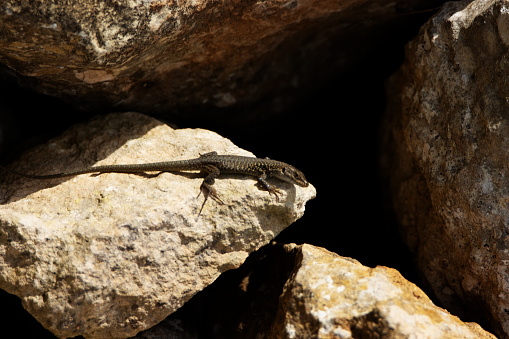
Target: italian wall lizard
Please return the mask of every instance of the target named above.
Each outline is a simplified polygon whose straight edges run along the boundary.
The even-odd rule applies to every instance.
[[[200,214],[209,194],[219,203],[223,204],[216,190],[212,187],[217,177],[221,174],[243,174],[256,177],[259,183],[266,188],[269,193],[274,195],[277,201],[279,201],[280,190],[266,181],[267,177],[274,177],[284,181],[304,187],[309,185],[303,173],[291,165],[275,160],[233,155],[218,155],[217,152],[210,152],[193,159],[139,164],[109,165],[96,166],[60,173],[44,175],[36,175],[21,173],[13,171],[16,174],[25,177],[37,179],[46,179],[59,178],[89,173],[127,173],[179,171],[188,171],[199,170],[205,173],[205,177],[200,188],[204,192],[205,200],[200,210]]]

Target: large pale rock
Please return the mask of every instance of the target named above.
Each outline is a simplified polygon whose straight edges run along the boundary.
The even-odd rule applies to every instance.
[[[361,0],[346,1],[320,0],[215,1],[211,0],[185,1],[161,0],[156,1],[136,0],[104,1],[4,0],[0,9],[0,63],[7,65],[2,71],[15,77],[18,83],[46,94],[61,97],[81,108],[97,108],[104,110],[107,105],[119,109],[152,112],[210,112],[212,108],[246,107],[266,96],[272,98],[269,105],[275,112],[296,97],[292,89],[326,80],[333,70],[346,67],[370,50],[375,48],[379,35],[365,33],[375,28],[377,33],[389,32],[387,23],[399,16],[397,2],[387,0],[372,2]],[[407,0],[402,6],[410,10],[420,2]]]
[[[60,337],[83,335],[88,338],[119,338],[131,336],[157,323],[173,312],[200,290],[215,280],[220,273],[241,265],[248,254],[266,243],[303,214],[306,201],[316,196],[314,187],[303,188],[277,182],[283,193],[279,203],[265,191],[255,187],[256,180],[232,176],[216,180],[215,187],[226,205],[219,205],[210,198],[199,217],[198,213],[204,197],[198,195],[202,179],[194,176],[163,173],[154,178],[132,174],[106,174],[84,175],[62,179],[38,180],[5,175],[0,186],[0,287],[20,297],[25,308],[47,328]],[[192,158],[213,150],[221,154],[251,155],[215,133],[198,129],[174,130],[158,121],[139,114],[129,113],[109,115],[72,128],[59,137],[25,154],[13,167],[22,172],[51,173],[102,164],[139,163]]]
[[[268,338],[430,338],[496,339],[493,335],[485,331],[476,323],[464,323],[444,310],[434,305],[420,289],[403,278],[396,270],[385,267],[367,268],[354,259],[342,257],[327,250],[309,245],[302,245],[295,249],[296,261],[295,268],[285,286],[280,299],[280,307],[271,333]]]
[[[388,84],[389,101],[384,133],[382,163],[403,238],[414,253],[420,271],[440,301],[450,310],[489,323],[500,338],[509,338],[509,165],[509,100],[509,65],[508,60],[509,38],[509,7],[506,1],[464,1],[449,3],[423,27],[419,35],[407,46],[405,63]]]

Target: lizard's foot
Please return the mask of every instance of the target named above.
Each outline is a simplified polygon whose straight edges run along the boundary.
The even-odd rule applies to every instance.
[[[274,195],[277,203],[278,201],[279,203],[279,195],[281,195],[282,194],[280,190],[273,185],[270,185],[266,180],[267,175],[265,174],[263,174],[258,177],[258,185],[265,188],[269,193],[270,195]]]
[[[203,191],[205,197],[205,201],[207,199],[209,195],[217,202],[221,204],[225,204],[224,203],[220,198],[216,190],[210,185],[206,183],[202,183],[201,188],[200,186],[200,191]]]
[[[220,199],[220,198],[216,190],[210,185],[204,182],[205,183],[202,183],[198,197],[201,193],[203,191],[205,199],[201,207],[198,215],[200,215],[207,200],[209,196],[209,195],[217,202],[222,205],[225,203]]]
[[[274,186],[271,185],[267,187],[268,193],[275,196],[276,202],[279,202],[279,195],[281,195],[282,194],[280,190]]]

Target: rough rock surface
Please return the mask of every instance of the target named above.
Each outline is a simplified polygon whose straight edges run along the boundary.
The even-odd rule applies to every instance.
[[[14,76],[19,83],[43,93],[64,98],[76,106],[104,110],[108,107],[146,112],[183,112],[205,107],[209,109],[237,106],[244,107],[269,94],[276,110],[282,106],[295,95],[286,91],[314,81],[314,87],[341,66],[345,67],[377,42],[379,34],[366,34],[369,28],[380,27],[376,32],[384,31],[387,22],[401,14],[397,12],[399,6],[410,9],[421,1],[354,1],[317,0],[219,1],[127,0],[103,2],[50,0],[33,1],[19,0],[5,0],[0,8],[0,63],[7,66],[2,72]]]
[[[271,338],[429,338],[496,339],[493,335],[485,331],[476,323],[465,323],[441,308],[434,305],[420,289],[406,280],[394,269],[383,267],[369,268],[352,259],[343,257],[319,247],[305,244],[300,246],[271,243],[252,254],[240,268],[226,273],[210,286],[195,297],[179,311],[154,327],[137,335],[138,339],[173,338]]]
[[[265,191],[255,187],[256,181],[232,176],[217,180],[215,186],[226,205],[219,205],[210,199],[199,218],[197,214],[204,196],[197,197],[202,179],[194,176],[165,173],[149,178],[140,175],[106,173],[96,176],[90,175],[48,180],[25,179],[6,174],[0,186],[0,287],[20,297],[24,306],[35,318],[59,337],[83,336],[93,338],[125,338],[154,325],[176,310],[196,293],[215,280],[219,274],[242,264],[248,254],[268,242],[282,230],[303,215],[306,201],[315,197],[314,187],[303,188],[284,183],[277,183],[283,193],[279,203]],[[25,154],[13,167],[19,171],[30,173],[49,173],[102,164],[138,163],[191,158],[212,150],[222,154],[251,155],[215,133],[198,129],[174,130],[158,121],[139,114],[110,114],[72,128],[59,137]]]
[[[449,310],[487,324],[502,338],[509,338],[509,152],[509,60],[509,7],[506,1],[464,1],[448,3],[439,13],[422,28],[419,36],[407,46],[405,63],[388,84],[389,100],[384,132],[382,164],[404,240],[414,253],[420,271],[438,298]]]
[[[296,248],[296,264],[293,274],[284,287],[283,293],[280,298],[280,305],[270,338],[465,338],[485,338],[496,339],[493,335],[485,331],[476,323],[464,323],[444,310],[434,305],[420,289],[403,278],[396,270],[385,267],[367,268],[354,259],[342,257],[327,250],[309,245],[303,245]]]

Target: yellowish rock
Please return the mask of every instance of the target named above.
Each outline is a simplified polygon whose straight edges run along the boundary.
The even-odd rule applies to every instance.
[[[284,286],[284,290],[280,298],[280,305],[270,338],[448,338],[496,339],[496,337],[485,331],[476,323],[465,323],[441,308],[434,305],[426,295],[416,286],[402,277],[396,270],[382,266],[371,268],[361,265],[358,261],[340,256],[324,249],[305,244],[301,246],[287,245],[289,249],[293,248],[297,258],[296,267],[291,277]]]

